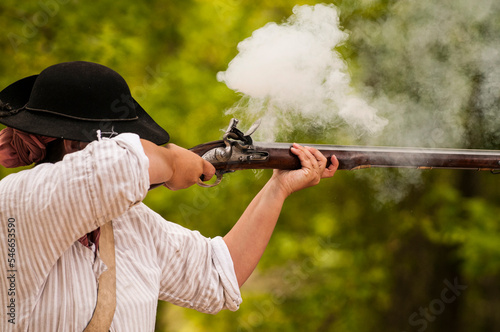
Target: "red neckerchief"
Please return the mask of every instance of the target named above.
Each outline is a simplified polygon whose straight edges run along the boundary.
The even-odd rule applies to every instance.
[[[78,241],[82,244],[90,249],[92,243],[95,244],[96,250],[97,251],[99,243],[100,232],[100,228],[97,229],[81,237]]]

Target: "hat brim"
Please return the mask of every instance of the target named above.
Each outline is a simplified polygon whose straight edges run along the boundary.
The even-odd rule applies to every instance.
[[[147,140],[159,145],[166,144],[169,140],[169,134],[155,122],[141,106],[134,99],[137,119],[131,120],[101,120],[93,121],[81,120],[39,111],[34,111],[26,109],[20,110],[18,113],[0,118],[0,123],[10,127],[30,133],[40,135],[67,139],[85,142],[89,142],[98,139],[98,131],[100,131],[102,137],[112,137],[122,133],[134,133]],[[7,103],[14,109],[18,109],[22,108],[27,104],[34,84],[38,75],[33,75],[20,80],[10,85],[0,92],[0,101]]]

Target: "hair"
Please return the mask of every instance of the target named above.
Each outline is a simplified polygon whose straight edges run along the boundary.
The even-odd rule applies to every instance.
[[[71,151],[66,151],[65,139],[33,134],[29,133],[9,127],[0,130],[0,165],[9,168],[13,168],[23,166],[27,166],[33,164],[38,165],[44,163],[55,163],[62,160],[65,154],[76,151],[75,149],[82,149],[89,143],[82,144],[83,142],[75,141],[71,142]],[[75,142],[80,144],[74,146]]]
[[[46,154],[46,148],[49,143],[58,139],[56,138],[33,134],[9,127],[0,130],[0,164],[8,168],[13,168],[23,166],[27,166],[36,163],[45,158]]]

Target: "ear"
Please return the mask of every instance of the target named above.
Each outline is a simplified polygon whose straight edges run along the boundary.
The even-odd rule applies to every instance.
[[[72,140],[64,140],[64,144],[65,154],[71,153],[84,149],[88,143],[81,142]]]

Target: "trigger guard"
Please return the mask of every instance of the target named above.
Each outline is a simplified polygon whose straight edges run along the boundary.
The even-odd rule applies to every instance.
[[[223,174],[221,173],[216,173],[217,178],[215,182],[211,184],[208,184],[202,181],[200,177],[198,180],[197,185],[201,187],[208,188],[216,186],[222,181]]]

